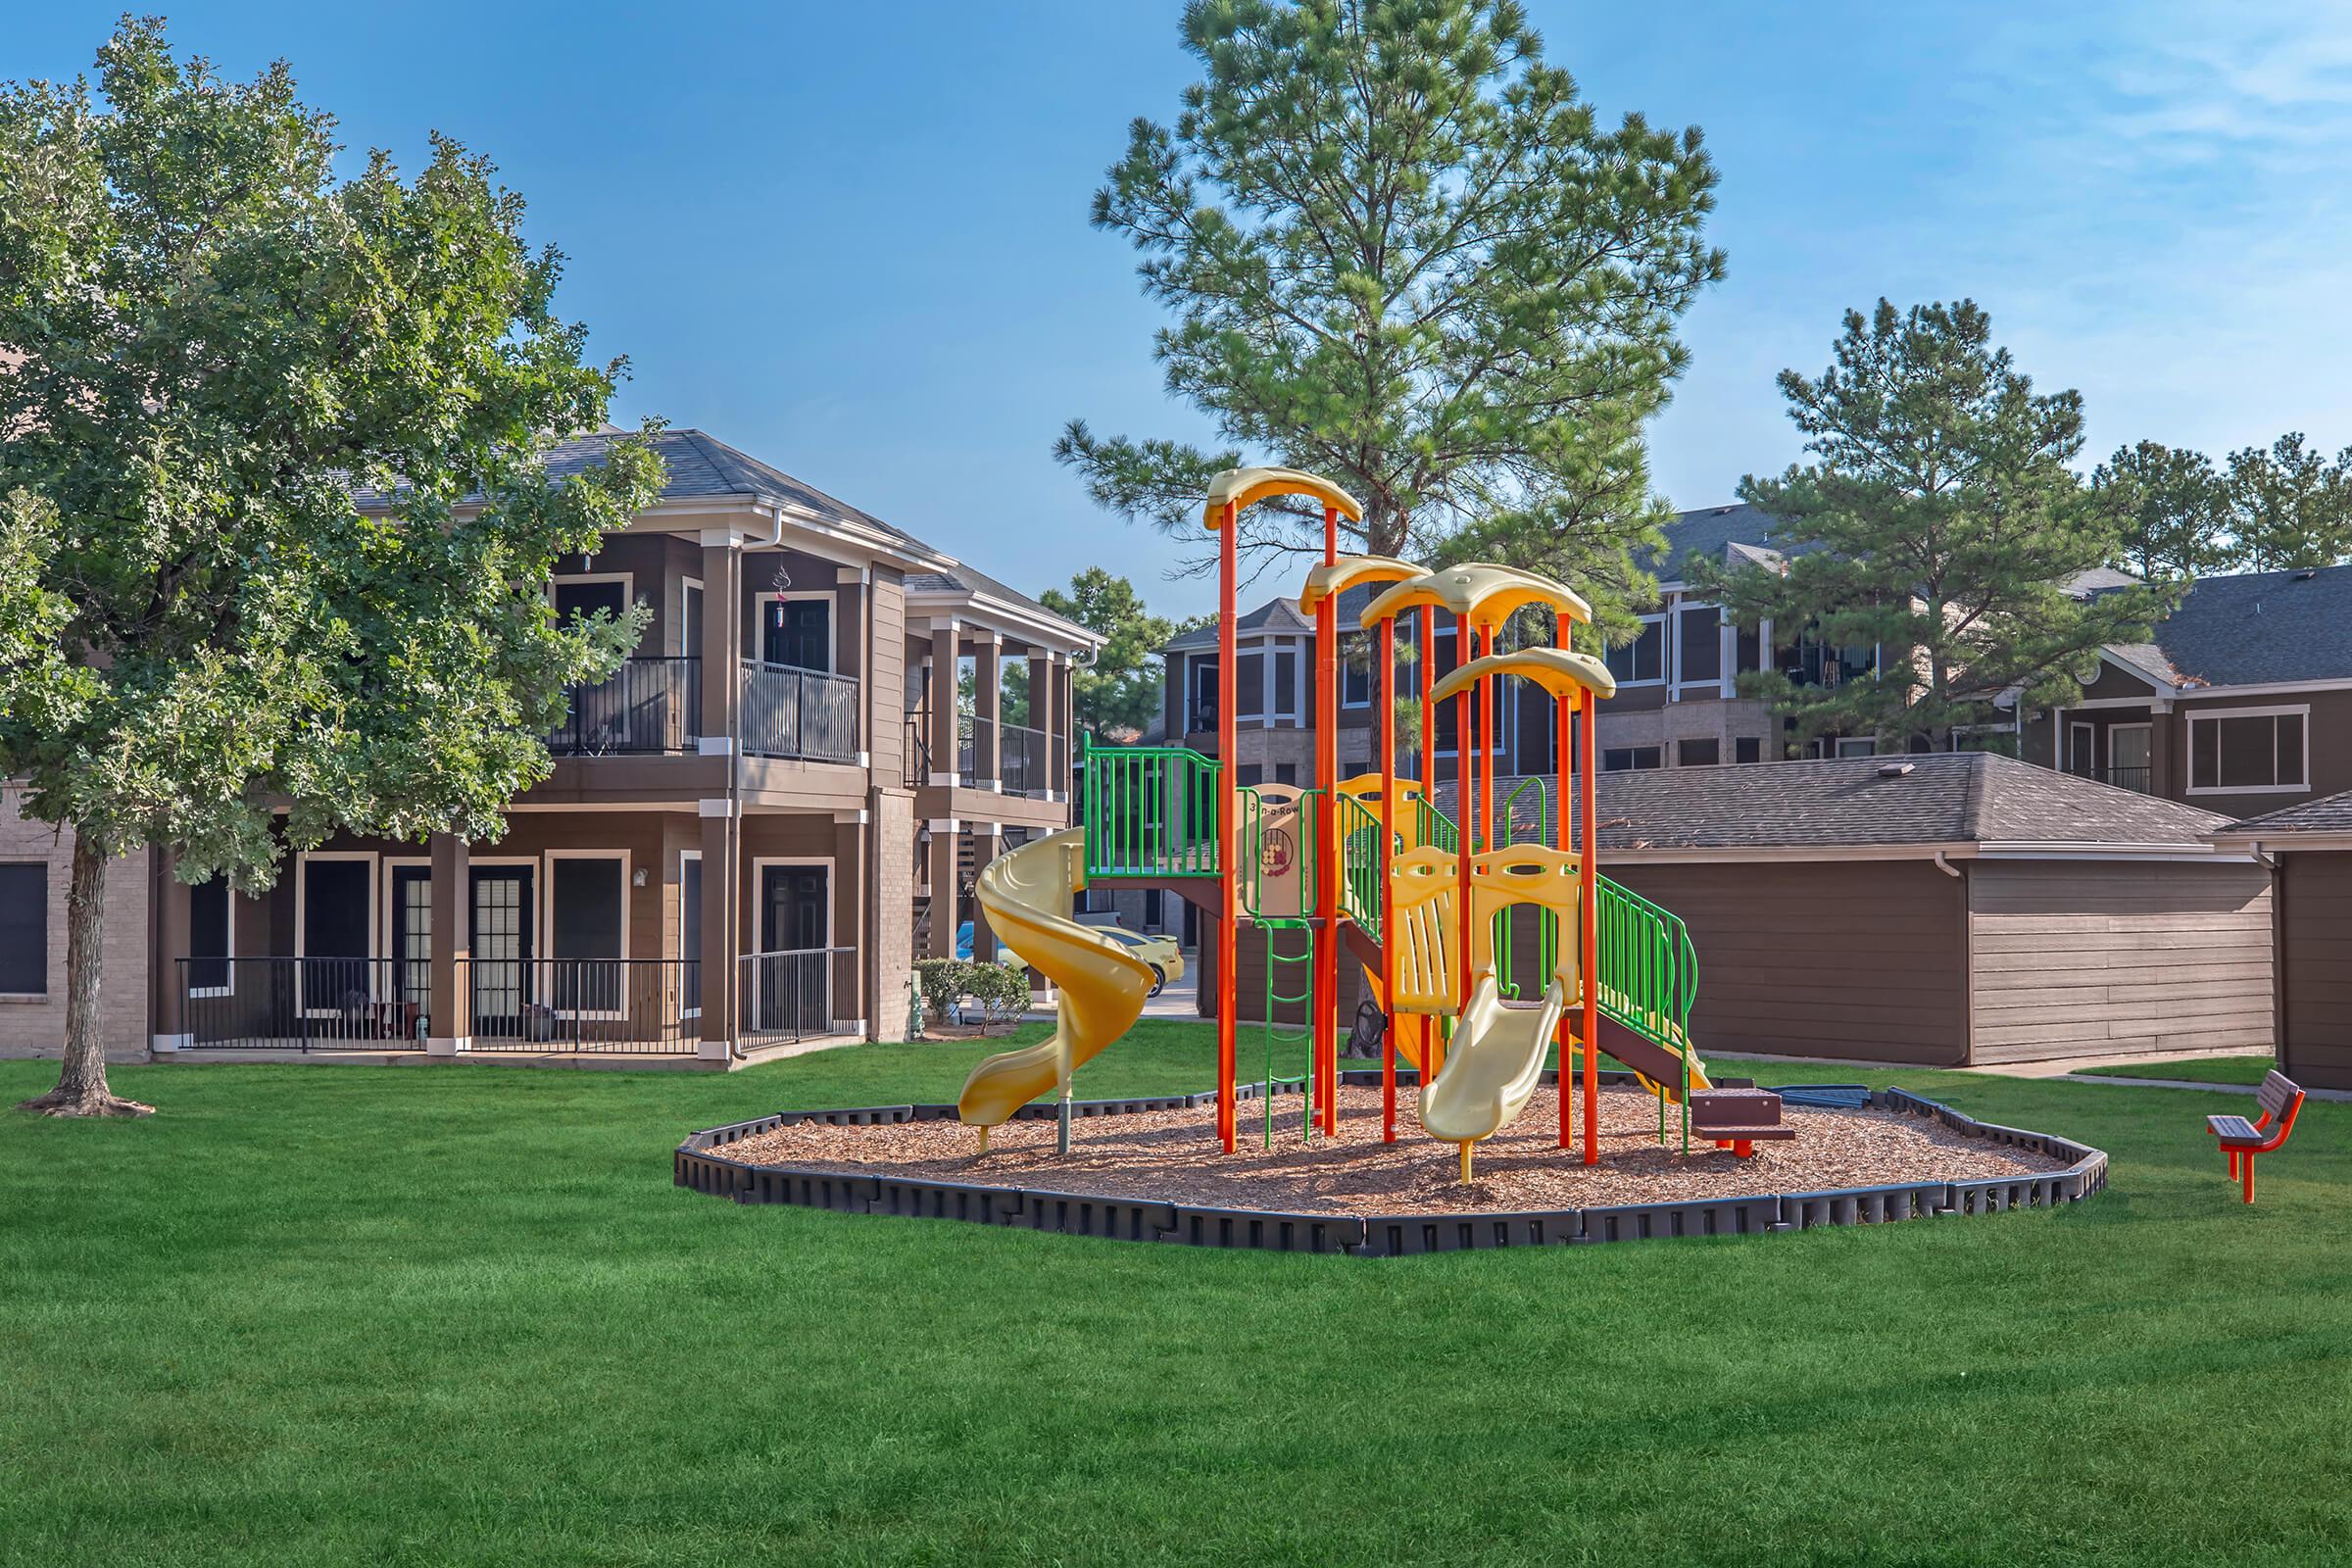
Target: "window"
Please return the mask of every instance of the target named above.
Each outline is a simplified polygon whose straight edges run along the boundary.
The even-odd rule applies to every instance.
[[[1719,682],[1722,671],[1720,631],[1721,613],[1713,605],[1699,608],[1685,608],[1679,612],[1677,630],[1679,649],[1679,680],[1685,684],[1713,684]]]
[[[1274,768],[1275,783],[1282,785],[1296,785],[1298,776],[1297,764],[1290,762],[1277,762]]]
[[[630,604],[630,580],[625,577],[555,581],[552,590],[553,606],[559,622],[587,617],[605,611],[615,617],[625,613]]]
[[[1657,746],[1602,749],[1602,771],[1619,771],[1656,769],[1662,766],[1662,749]]]
[[[2297,791],[2307,788],[2306,742],[2308,708],[2263,709],[2189,713],[2190,794],[2236,790],[2262,792]]]
[[[1621,685],[1658,683],[1664,679],[1664,617],[1660,615],[1642,616],[1642,628],[1638,638],[1622,646],[1609,649],[1605,656],[1606,666]]]
[[[1257,786],[1263,782],[1263,765],[1259,763],[1246,763],[1236,766],[1236,788],[1246,788]]]
[[[1342,707],[1355,709],[1366,708],[1371,704],[1375,657],[1374,636],[1369,631],[1342,633],[1339,638],[1340,681],[1340,699]]]
[[[1440,627],[1432,639],[1431,682],[1433,686],[1443,681],[1455,665],[1455,633],[1452,627]],[[1457,751],[1457,700],[1437,703],[1434,750],[1440,757]]]
[[[1283,647],[1277,651],[1275,659],[1275,683],[1273,710],[1277,715],[1294,716],[1298,713],[1298,654],[1293,647]]]
[[[189,959],[187,982],[190,996],[226,996],[232,990],[232,964],[231,904],[227,880],[218,876],[205,883],[189,888]]]
[[[1240,654],[1237,659],[1236,717],[1261,717],[1264,711],[1264,655],[1259,652]]]
[[[1156,888],[1146,888],[1144,895],[1143,917],[1145,926],[1156,930],[1164,924],[1164,901],[1163,890]]]
[[[1191,713],[1188,728],[1196,732],[1212,730],[1217,726],[1218,665],[1215,656],[1192,656],[1187,663],[1191,673]]]
[[[1839,738],[1835,741],[1835,756],[1841,759],[1850,758],[1870,758],[1876,756],[1878,749],[1875,737]]]
[[[44,863],[0,863],[0,995],[46,995],[48,989],[47,868]]]
[[[1677,743],[1677,765],[1685,767],[1717,765],[1720,761],[1720,742],[1714,738],[1702,739],[1685,739]]]
[[[549,1000],[564,1013],[618,1012],[623,1003],[619,965],[609,961],[624,956],[626,863],[619,856],[564,854],[551,858],[548,888],[549,956],[553,960]]]
[[[1735,739],[1735,762],[1741,764],[1755,763],[1761,761],[1761,740],[1756,737],[1740,737]]]
[[[1759,671],[1763,666],[1760,628],[1746,628],[1738,631],[1736,641],[1736,672]]]

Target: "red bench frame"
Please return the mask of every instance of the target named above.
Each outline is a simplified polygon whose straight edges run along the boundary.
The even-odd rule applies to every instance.
[[[2302,1088],[2276,1070],[2267,1075],[2257,1095],[2262,1113],[2251,1125],[2256,1134],[2268,1134],[2259,1142],[2230,1141],[2214,1123],[2219,1117],[2208,1117],[2208,1128],[2217,1138],[2232,1178],[2242,1177],[2243,1201],[2250,1205],[2254,1200],[2254,1156],[2277,1151],[2285,1143],[2306,1097]]]

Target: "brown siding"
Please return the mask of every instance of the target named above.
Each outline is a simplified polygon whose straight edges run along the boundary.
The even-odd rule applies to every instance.
[[[2352,1089],[2352,852],[2293,852],[2279,857],[2278,907],[2283,1070],[2307,1088]]]
[[[870,638],[871,665],[865,676],[866,710],[870,716],[870,731],[866,742],[874,781],[885,787],[897,787],[902,781],[906,729],[906,597],[903,577],[877,569],[871,574],[869,627],[859,635]]]
[[[2268,872],[2258,866],[2138,862],[1978,861],[1970,867],[1974,998],[1973,1060],[1983,1063],[2075,1055],[2212,1051],[2272,1044],[2274,1034],[2272,902]]]
[[[1685,919],[1698,954],[1698,993],[1691,1025],[1701,1050],[1956,1065],[1965,1054],[1963,925],[1956,884],[1929,861],[1770,862],[1607,866],[1605,873]]]

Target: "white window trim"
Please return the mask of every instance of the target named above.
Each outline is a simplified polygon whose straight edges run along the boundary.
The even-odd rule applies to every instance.
[[[1726,637],[1729,625],[1723,614],[1723,607],[1715,602],[1678,601],[1669,612],[1674,618],[1671,653],[1672,700],[1680,701],[1685,691],[1714,691],[1721,695],[1730,695],[1725,674],[1736,661],[1733,647],[1727,646]],[[1718,651],[1719,670],[1717,676],[1685,680],[1682,667],[1685,643],[1682,616],[1689,612],[1712,611],[1716,616],[1716,646]]]
[[[294,956],[299,960],[307,957],[307,866],[314,861],[358,861],[367,864],[369,880],[365,902],[368,925],[368,945],[370,963],[380,956],[381,929],[378,923],[380,878],[375,851],[306,851],[297,853],[296,863],[294,926]],[[296,971],[297,999],[303,1015],[311,1017],[331,1017],[340,1015],[339,1007],[314,1007],[299,994],[308,967],[298,962]]]
[[[559,584],[618,582],[623,586],[624,609],[633,608],[637,603],[634,586],[635,574],[629,571],[604,572],[556,573],[549,578],[545,596],[552,610],[555,600],[555,589]]]
[[[613,960],[591,959],[558,959],[558,956],[540,949],[534,941],[533,957],[549,960],[551,977],[553,961],[627,961],[632,954],[631,935],[633,857],[627,849],[549,849],[542,853],[543,867],[537,874],[540,885],[537,903],[542,906],[537,930],[547,932],[552,944],[555,897],[553,867],[560,860],[620,861],[620,887],[618,952]],[[628,1017],[624,968],[623,1005],[620,1009],[586,1011],[555,1008],[551,1003],[544,1003],[557,1017],[593,1021],[616,1021]]]
[[[1335,633],[1339,705],[1341,710],[1362,710],[1372,708],[1379,675],[1377,664],[1379,640],[1377,634],[1359,630]],[[1347,695],[1348,681],[1347,648],[1350,637],[1361,637],[1366,653],[1366,663],[1364,697],[1359,700],[1349,700]]]
[[[2107,732],[2108,771],[2114,770],[2115,736],[2119,733],[2136,730],[2147,734],[2149,740],[2147,767],[2153,772],[2154,753],[2153,723],[2150,719],[2109,724]],[[2305,740],[2308,745],[2308,729]],[[2308,761],[2305,769],[2308,774]]]
[[[2228,709],[2182,709],[2186,724],[2188,795],[2233,795],[2310,793],[2311,743],[2310,706],[2306,704]],[[2295,716],[2302,720],[2302,778],[2294,783],[2235,786],[2195,785],[2197,725],[2201,722],[2267,716],[2271,717]]]
[[[1266,639],[1237,640],[1235,652],[1234,694],[1234,716],[1237,727],[1248,726],[1261,729],[1273,727],[1271,707],[1273,651]],[[1246,711],[1241,708],[1240,672],[1243,662],[1252,656],[1261,661],[1257,683],[1259,691],[1257,711]]]
[[[46,858],[17,857],[0,857],[0,865],[30,864],[41,868],[42,897],[46,906],[53,911],[59,906],[54,903],[53,877],[51,873],[51,863]],[[0,996],[13,1001],[23,1000],[45,1003],[53,999],[56,994],[48,989],[36,992],[0,992]],[[44,978],[51,971],[52,965],[47,953],[43,953]],[[48,936],[48,926],[44,920],[44,936]]]
[[[705,856],[700,849],[679,851],[679,874],[677,882],[679,905],[679,916],[676,926],[675,954],[680,961],[700,961],[701,956],[699,952],[689,954],[685,950],[685,906],[683,866],[689,860],[701,867]],[[703,1010],[699,1004],[693,1007],[681,1007],[680,1018],[701,1018]]]
[[[1660,675],[1645,679],[1620,679],[1617,684],[1619,691],[1636,687],[1662,687],[1670,684],[1670,677],[1677,673],[1679,660],[1675,658],[1675,651],[1667,646],[1672,632],[1665,625],[1669,617],[1666,612],[1660,612],[1636,617],[1644,627],[1657,623],[1661,628],[1661,643]],[[1638,647],[1642,633],[1636,639],[1618,648],[1608,649],[1608,653],[1633,650]]]
[[[1833,758],[1840,760],[1874,758],[1880,755],[1877,737],[1839,737],[1833,739]],[[1844,749],[1849,746],[1868,746],[1870,750],[1849,753]]]
[[[704,613],[708,630],[709,599],[705,579],[689,576],[679,578],[679,590],[676,618],[678,658],[700,658],[703,649],[687,645],[687,628],[690,618],[686,612],[689,591],[703,595]]]
[[[212,999],[232,997],[234,993],[236,946],[236,907],[238,896],[232,887],[225,889],[226,909],[224,919],[225,952],[219,960],[222,963],[224,984],[214,987],[190,988],[186,994],[189,999]],[[213,880],[225,881],[218,872]],[[191,896],[195,890],[192,884],[189,889]]]
[[[406,960],[403,955],[389,950],[389,944],[398,925],[394,904],[396,873],[401,868],[421,866],[427,870],[429,883],[431,860],[429,856],[383,856],[379,858],[378,892],[381,906],[379,930],[387,950],[383,956],[391,973],[397,978],[400,967]]]
[[[758,616],[758,662],[765,665],[764,625],[764,607],[770,603],[824,601],[828,607],[826,662],[823,673],[838,673],[842,618],[837,595],[832,588],[818,589],[793,589],[760,592],[756,600],[756,612]],[[1001,681],[1002,662],[1000,657],[999,667]]]

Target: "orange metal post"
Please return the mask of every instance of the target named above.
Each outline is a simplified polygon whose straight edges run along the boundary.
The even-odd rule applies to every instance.
[[[1466,1009],[1471,988],[1470,961],[1472,932],[1470,860],[1474,843],[1474,718],[1472,693],[1466,689],[1456,699],[1457,730],[1457,850],[1459,955],[1458,1004]],[[1457,667],[1471,659],[1471,632],[1467,614],[1456,616]]]
[[[1574,769],[1571,727],[1578,702],[1564,694],[1557,701],[1555,715],[1555,785],[1552,799],[1557,809],[1556,846],[1563,853],[1573,848],[1570,820]],[[1556,1031],[1559,1062],[1558,1085],[1558,1147],[1568,1149],[1572,1140],[1570,1027],[1564,1011]],[[1557,616],[1555,646],[1562,650],[1570,649],[1572,621],[1566,614]],[[1585,971],[1585,984],[1591,984],[1590,971]],[[1580,900],[1580,927],[1584,924]]]
[[[1498,830],[1494,815],[1494,746],[1499,727],[1495,719],[1494,677],[1483,675],[1478,684],[1477,704],[1481,728],[1481,748],[1479,763],[1481,796],[1480,814],[1485,826],[1486,841],[1483,847],[1490,850],[1499,848],[1505,835]],[[1478,653],[1482,659],[1494,653],[1494,629],[1489,627],[1481,629]]]
[[[1315,771],[1320,794],[1317,806],[1317,930],[1312,993],[1315,1012],[1311,1036],[1323,1129],[1328,1137],[1337,1131],[1338,1043],[1337,1038],[1339,872],[1342,862],[1337,837],[1338,731],[1337,698],[1336,599],[1326,594],[1316,609]],[[1327,505],[1324,510],[1324,564],[1335,564],[1338,556],[1338,511]]]
[[[1578,729],[1580,757],[1578,762],[1581,936],[1584,979],[1581,1034],[1585,1047],[1582,1065],[1583,1129],[1583,1164],[1598,1163],[1597,1137],[1597,858],[1595,704],[1587,699],[1580,707]]]
[[[1383,1142],[1394,1143],[1396,1138],[1395,968],[1393,916],[1389,906],[1389,867],[1395,842],[1394,805],[1396,785],[1395,616],[1382,623],[1380,642],[1380,678],[1377,699],[1381,706],[1376,724],[1377,744],[1381,754],[1380,840],[1375,860],[1378,882],[1375,896],[1382,914],[1380,940],[1382,997],[1388,1007],[1383,1033]]]
[[[1236,1148],[1236,965],[1239,908],[1235,831],[1238,734],[1236,718],[1237,669],[1237,636],[1236,632],[1238,507],[1230,503],[1223,509],[1220,548],[1218,715],[1219,777],[1217,842],[1222,907],[1217,924],[1217,971],[1218,1134],[1224,1151],[1231,1153]]]
[[[1437,711],[1434,699],[1434,642],[1436,623],[1434,607],[1424,605],[1420,612],[1417,657],[1421,714],[1420,767],[1422,792],[1427,807],[1434,809],[1437,798],[1435,749]],[[1443,1058],[1442,1031],[1433,1015],[1424,1014],[1422,1024],[1422,1052],[1418,1082],[1425,1087],[1435,1079]]]

